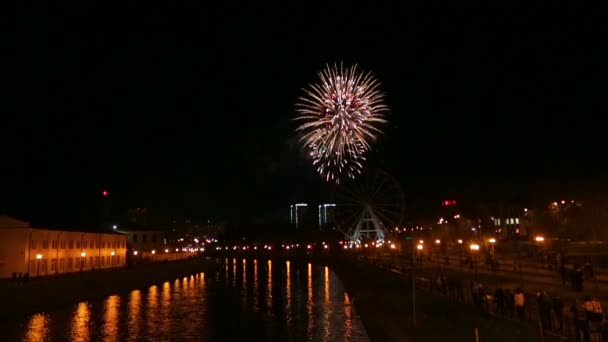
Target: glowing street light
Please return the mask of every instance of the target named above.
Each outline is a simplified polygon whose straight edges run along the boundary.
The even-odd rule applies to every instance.
[[[137,256],[138,255],[138,251],[133,251],[133,255]]]
[[[396,249],[396,246],[393,242],[390,246],[391,249]]]
[[[39,260],[42,259],[43,255],[42,257],[42,254],[37,254],[36,258]]]
[[[154,254],[157,252],[154,250],[152,250],[151,253]]]
[[[544,242],[544,237],[542,236],[536,236],[535,239],[536,242]]]
[[[460,245],[461,243],[462,245],[463,241],[462,239],[458,239],[457,241]]]
[[[441,241],[438,239],[436,239],[435,242],[437,244],[441,244]]]
[[[170,251],[167,249],[165,249],[165,253],[168,253]]]
[[[490,238],[488,241],[489,243],[494,244],[496,242],[495,238]]]
[[[478,251],[480,248],[481,247],[477,244],[471,244],[470,246],[470,250],[473,251]]]
[[[423,244],[425,242],[423,240],[419,240],[419,244]]]
[[[111,254],[111,256],[115,256],[115,251],[112,251]]]
[[[419,251],[423,250],[423,245],[422,244],[418,244],[417,247],[417,248]]]

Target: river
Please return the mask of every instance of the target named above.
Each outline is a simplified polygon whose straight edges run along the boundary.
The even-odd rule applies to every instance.
[[[339,278],[329,267],[300,262],[227,258],[220,260],[222,267],[210,274],[200,273],[122,294],[113,295],[99,301],[80,302],[74,306],[42,313],[8,322],[2,322],[3,340],[8,341],[234,341],[242,340],[257,341],[369,341],[367,334]]]

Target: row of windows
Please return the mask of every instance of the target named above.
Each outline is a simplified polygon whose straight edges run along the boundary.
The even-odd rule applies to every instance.
[[[83,248],[125,248],[127,244],[123,241],[114,241],[110,242],[95,240],[88,241],[83,239],[82,244],[80,240],[76,240],[74,245],[74,240],[61,240],[58,244],[58,240],[51,240],[51,249],[57,249],[59,244],[61,249],[65,249],[67,244],[68,249],[76,248],[78,249]],[[42,240],[40,249],[49,249],[49,240]],[[30,247],[32,249],[38,249],[38,241],[34,240],[31,240]]]
[[[57,259],[50,259],[50,263],[48,259],[34,260],[30,260],[30,274],[36,274],[38,273],[43,274],[49,272],[49,263],[50,265],[50,272],[54,273],[57,272],[76,271],[78,270],[108,266],[119,265],[122,257],[118,256],[95,256],[80,258],[62,258],[58,259],[58,266],[57,263]]]
[[[505,224],[508,225],[515,225],[519,224],[519,218],[506,218],[505,220]],[[494,221],[495,226],[500,226],[501,224],[501,219],[499,218],[495,218]]]

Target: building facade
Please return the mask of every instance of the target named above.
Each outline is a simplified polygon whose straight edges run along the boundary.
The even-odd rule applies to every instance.
[[[5,216],[0,216],[0,278],[8,278],[28,275],[32,277],[55,275],[65,273],[122,267],[126,265],[127,239],[125,235],[114,233],[102,233],[32,228],[29,223]]]

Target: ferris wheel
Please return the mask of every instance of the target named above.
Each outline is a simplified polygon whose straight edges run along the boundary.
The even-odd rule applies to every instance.
[[[336,223],[340,229],[352,243],[359,243],[364,240],[373,239],[377,241],[383,241],[388,231],[402,223],[405,210],[405,201],[403,192],[398,182],[387,173],[379,169],[372,169],[357,179],[343,184],[337,185],[334,190],[334,201],[336,205]]]

